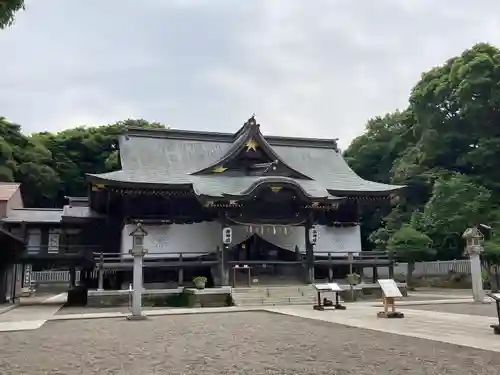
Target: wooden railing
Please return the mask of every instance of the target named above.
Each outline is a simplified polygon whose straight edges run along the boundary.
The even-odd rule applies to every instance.
[[[171,267],[176,268],[183,267],[206,266],[217,264],[221,262],[216,253],[196,252],[162,253],[156,252],[150,255],[146,254],[143,261],[143,267]],[[111,268],[132,267],[133,259],[131,255],[123,253],[94,252],[93,257],[96,267]]]
[[[90,258],[95,251],[101,249],[101,246],[97,245],[67,245],[56,247],[48,245],[26,245],[24,255],[27,256],[68,256],[79,256],[83,257],[85,256]]]

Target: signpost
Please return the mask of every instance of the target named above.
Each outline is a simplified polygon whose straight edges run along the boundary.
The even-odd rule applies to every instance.
[[[497,314],[498,320],[498,324],[493,324],[489,326],[492,328],[493,328],[495,334],[499,335],[500,333],[500,293],[492,293],[490,292],[486,294],[493,299],[494,301],[495,299]]]
[[[377,317],[386,318],[404,318],[404,314],[396,311],[395,302],[395,298],[399,298],[403,296],[397,285],[393,279],[379,279],[378,282],[382,290],[383,296],[382,298],[384,307],[384,311],[377,313]],[[389,313],[389,306],[391,307],[391,311]]]
[[[331,307],[334,309],[342,310],[346,310],[346,306],[340,304],[339,296],[339,292],[341,292],[344,290],[336,283],[327,283],[325,284],[314,284],[314,288],[316,289],[318,298],[317,304],[313,306],[313,309],[323,311],[327,307]],[[335,293],[335,304],[331,301],[330,301],[325,298],[323,302],[321,299],[321,294],[326,292],[331,292]]]

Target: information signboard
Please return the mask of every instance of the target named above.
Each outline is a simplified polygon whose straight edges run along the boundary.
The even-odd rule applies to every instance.
[[[325,283],[323,284],[314,284],[314,286],[317,291],[326,292],[340,292],[344,290],[337,284],[339,283]]]
[[[381,288],[385,298],[393,298],[402,297],[402,294],[398,287],[396,283],[393,279],[379,279],[378,282]]]

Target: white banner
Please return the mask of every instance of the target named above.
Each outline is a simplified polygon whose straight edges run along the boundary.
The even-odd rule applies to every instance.
[[[217,246],[222,247],[222,225],[216,221],[191,224],[154,225],[142,225],[148,234],[144,239],[144,246],[148,251],[148,258],[177,258],[181,252],[184,257],[193,257],[203,254],[215,252]],[[253,235],[257,235],[276,246],[294,252],[297,245],[301,252],[305,252],[305,227],[265,226],[250,226],[233,226],[233,239],[232,246],[239,244]],[[332,255],[345,256],[347,252],[361,252],[361,239],[359,226],[342,228],[321,226],[317,226],[318,234],[318,239],[315,249],[315,253],[332,253]],[[122,231],[122,255],[129,256],[129,251],[132,247],[132,238],[130,234],[135,228],[135,224],[126,224]]]

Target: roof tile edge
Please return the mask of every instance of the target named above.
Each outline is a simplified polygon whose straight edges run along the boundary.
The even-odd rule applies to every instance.
[[[177,129],[155,129],[133,128],[128,128],[122,135],[127,141],[127,137],[134,137],[157,138],[185,140],[213,142],[225,142],[229,143],[233,142],[237,133],[231,133],[204,131],[187,130]],[[273,146],[303,147],[326,148],[338,151],[337,138],[327,139],[329,138],[313,138],[282,136],[275,136],[262,134],[269,144]]]

